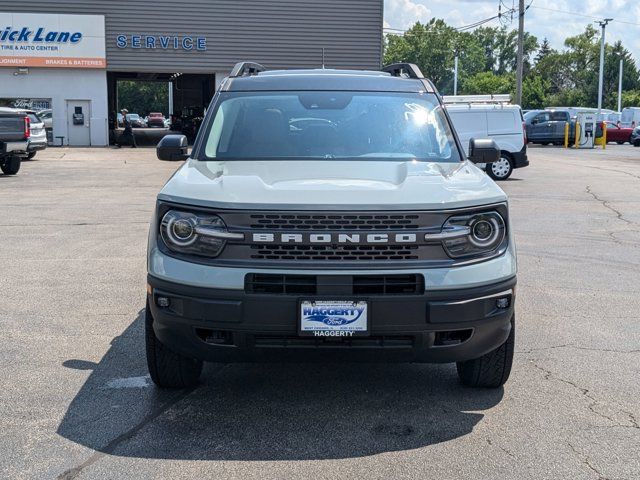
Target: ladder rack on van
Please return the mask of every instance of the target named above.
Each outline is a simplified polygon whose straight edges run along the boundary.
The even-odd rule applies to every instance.
[[[511,104],[511,94],[490,94],[488,95],[460,95],[454,96],[450,95],[446,95],[442,97],[444,104],[449,104]]]

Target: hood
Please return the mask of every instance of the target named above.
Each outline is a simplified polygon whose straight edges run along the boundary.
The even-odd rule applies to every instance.
[[[321,209],[342,210],[354,208],[360,210],[396,210],[457,208],[495,203],[505,201],[507,196],[484,172],[469,162],[453,163],[406,161],[347,161],[325,160],[293,161],[200,161],[189,159],[166,184],[158,196],[161,200],[194,205],[241,209]]]

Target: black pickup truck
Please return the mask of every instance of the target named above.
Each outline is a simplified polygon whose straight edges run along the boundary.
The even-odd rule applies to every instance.
[[[19,113],[12,109],[4,108],[0,108],[0,168],[5,175],[14,175],[19,171],[22,158],[26,157],[28,153],[27,154],[30,132],[30,120],[26,113]]]

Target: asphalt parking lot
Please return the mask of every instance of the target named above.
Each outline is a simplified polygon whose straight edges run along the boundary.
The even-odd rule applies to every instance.
[[[473,390],[459,386],[454,365],[208,365],[199,388],[180,392],[160,392],[151,385],[144,360],[143,327],[146,235],[156,192],[179,164],[156,161],[153,149],[79,149],[53,148],[39,154],[14,177],[0,176],[0,328],[0,478],[23,479],[209,478],[268,479],[300,478],[541,479],[640,479],[640,149],[614,145],[605,150],[569,151],[551,147],[530,149],[531,167],[515,171],[511,179],[500,185],[509,193],[520,262],[517,307],[517,351],[510,381],[500,390]]]

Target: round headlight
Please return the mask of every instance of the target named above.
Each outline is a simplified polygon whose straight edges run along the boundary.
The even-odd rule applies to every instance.
[[[162,218],[162,223],[164,227],[162,231],[166,233],[167,239],[170,243],[181,247],[185,247],[191,245],[196,241],[197,237],[195,230],[196,221],[195,217],[188,214],[181,214],[174,211],[170,211]]]
[[[492,217],[480,217],[471,224],[471,232],[470,239],[471,243],[478,247],[487,247],[495,243],[500,234],[500,226],[496,218]]]

